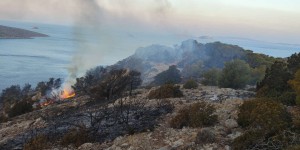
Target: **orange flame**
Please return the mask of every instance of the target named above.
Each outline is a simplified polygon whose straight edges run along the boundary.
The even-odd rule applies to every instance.
[[[40,104],[41,107],[45,107],[49,105],[55,103],[52,101],[47,101]]]
[[[75,92],[73,91],[69,91],[65,89],[62,91],[61,97],[60,95],[61,99],[67,99],[75,96]]]

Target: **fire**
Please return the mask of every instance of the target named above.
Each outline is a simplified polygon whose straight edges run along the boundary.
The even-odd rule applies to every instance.
[[[61,99],[67,99],[75,96],[75,92],[72,90],[73,91],[69,91],[65,89],[62,91],[62,94],[60,96]]]
[[[47,101],[45,102],[40,104],[41,107],[45,107],[55,102],[51,101]]]

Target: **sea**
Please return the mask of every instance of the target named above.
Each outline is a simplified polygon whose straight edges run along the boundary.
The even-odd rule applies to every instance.
[[[0,91],[12,85],[18,85],[22,86],[27,83],[31,84],[34,88],[39,81],[46,81],[50,78],[60,78],[65,79],[68,75],[68,67],[69,67],[79,41],[74,35],[74,30],[73,26],[24,22],[0,20],[0,25],[4,25],[14,27],[30,30],[49,35],[49,37],[44,37],[29,39],[0,39]],[[142,38],[136,38],[136,35],[126,33],[126,36],[120,35],[119,39],[127,39],[126,43],[135,43],[127,46],[130,50],[120,53],[121,55],[110,61],[110,63],[116,62],[121,59],[133,54],[136,48],[153,44],[157,44],[174,45],[190,38],[196,39],[199,43],[205,43],[219,41],[230,44],[238,45],[244,48],[255,52],[262,53],[276,57],[287,57],[296,52],[300,52],[300,45],[296,44],[276,43],[267,42],[245,38],[216,36],[212,37],[210,36],[188,37],[175,37],[171,35],[162,35],[143,32],[139,37],[147,37],[141,41]],[[126,47],[126,45],[122,45],[122,47]],[[39,29],[34,29],[35,26]],[[128,41],[131,37],[133,39]]]

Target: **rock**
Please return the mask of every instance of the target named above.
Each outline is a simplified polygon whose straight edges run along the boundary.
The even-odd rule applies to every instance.
[[[123,148],[128,148],[129,146],[129,144],[128,143],[124,143],[120,146]]]
[[[82,144],[82,145],[78,147],[78,150],[92,150],[93,148],[93,144],[91,143],[86,143]]]
[[[172,149],[168,146],[165,146],[158,149],[159,150],[168,150]]]
[[[225,145],[224,149],[227,150],[231,150],[230,146],[226,145]]]
[[[236,120],[232,119],[227,119],[224,124],[226,128],[231,129],[238,127],[238,124]]]
[[[240,136],[242,133],[238,131],[234,132],[233,133],[228,135],[229,138],[234,139]]]
[[[183,145],[183,141],[184,140],[180,139],[174,142],[173,143],[172,147],[175,148],[179,147],[179,146]]]

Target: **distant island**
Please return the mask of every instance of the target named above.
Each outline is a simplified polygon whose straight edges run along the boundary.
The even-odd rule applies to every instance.
[[[0,39],[28,39],[36,37],[48,37],[48,35],[36,32],[23,29],[12,27],[11,27],[0,25]]]

